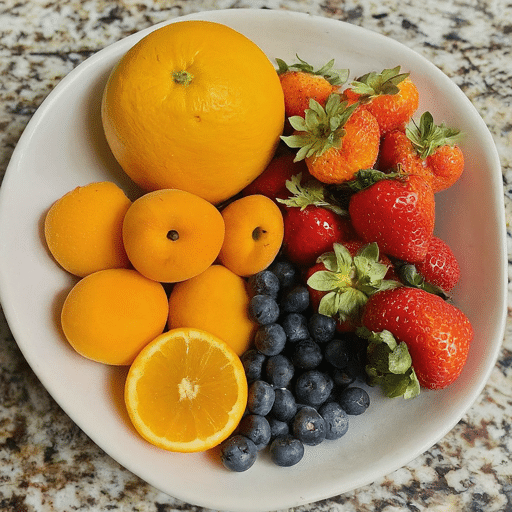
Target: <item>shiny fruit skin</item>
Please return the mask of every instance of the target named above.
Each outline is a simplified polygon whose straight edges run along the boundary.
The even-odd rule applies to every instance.
[[[249,296],[245,280],[222,265],[214,264],[201,274],[188,280],[175,284],[169,298],[169,307],[168,328],[190,327],[204,330],[213,334],[223,340],[240,356],[252,343],[257,326],[248,316]]]
[[[411,263],[420,262],[425,259],[433,232],[435,221],[435,203],[433,191],[424,179],[415,175],[405,175],[398,179],[384,179],[356,193],[351,197],[349,205],[349,212],[355,231],[366,242],[377,242],[381,251],[386,254]]]
[[[322,182],[328,184],[336,184],[351,180],[360,169],[372,168],[376,162],[379,153],[380,133],[378,124],[374,116],[363,108],[357,108],[344,126],[345,134],[342,138],[340,147],[331,147],[325,153],[306,158],[306,161],[310,174]]]
[[[265,169],[275,152],[284,124],[284,98],[278,75],[271,62],[257,45],[241,34],[222,24],[205,21],[182,21],[166,25],[152,32],[137,43],[123,56],[110,75],[104,91],[102,103],[102,122],[109,146],[124,171],[145,191],[167,188],[177,188],[189,191],[217,204],[233,196],[251,182]]]
[[[326,252],[332,250],[333,243],[347,241],[356,237],[348,216],[344,217],[326,208],[310,205],[303,209],[296,207],[290,207],[286,209],[284,219],[284,249],[289,260],[302,267],[307,267],[314,264],[317,257]]]
[[[466,362],[473,333],[473,329],[469,320],[461,310],[437,296],[417,288],[402,287],[379,292],[370,297],[365,307],[361,323],[371,331],[378,332],[388,330],[399,340],[406,343],[412,359],[412,364],[421,385],[429,389],[442,389],[453,383],[459,376]]]
[[[199,274],[208,268],[217,258],[224,239],[225,228],[223,219],[217,208],[207,201],[192,193],[176,189],[161,189],[143,195],[133,202],[125,215],[123,223],[123,240],[126,251],[132,264],[140,273],[153,280],[168,283],[183,281]]]
[[[459,146],[444,145],[436,149],[434,153],[424,159],[419,156],[405,133],[400,130],[395,130],[388,133],[382,138],[379,164],[379,168],[384,171],[393,170],[400,166],[403,172],[422,176],[429,184],[435,193],[445,190],[453,185],[462,175],[464,168],[464,156]]]
[[[446,242],[435,236],[433,236],[429,246],[425,260],[415,265],[416,269],[426,282],[439,287],[445,292],[450,292],[456,285],[460,277],[460,266],[453,252]]]
[[[167,296],[162,285],[143,276],[133,269],[107,269],[90,274],[77,282],[67,295],[61,311],[61,325],[66,338],[72,347],[84,357],[109,365],[129,365],[145,345],[162,333],[165,328],[168,312]]]
[[[256,274],[269,266],[275,258],[279,251],[283,242],[284,230],[283,216],[280,209],[272,199],[260,194],[255,194],[240,198],[227,205],[221,212],[225,226],[225,232],[224,241],[219,254],[219,262],[238,275],[246,277]]]
[[[124,215],[132,203],[117,185],[108,181],[106,182],[96,182],[77,187],[64,195],[53,204],[46,215],[44,227],[45,239],[52,256],[68,272],[79,277],[83,277],[94,272],[110,268],[129,268],[130,264],[122,240],[122,227]]]

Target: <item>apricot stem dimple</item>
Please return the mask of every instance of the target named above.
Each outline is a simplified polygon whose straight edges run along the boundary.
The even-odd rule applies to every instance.
[[[189,85],[193,78],[193,75],[188,72],[184,70],[179,70],[181,71],[173,71],[172,74],[173,81],[178,85],[182,85],[186,86]]]
[[[168,239],[172,241],[176,241],[179,239],[179,235],[178,231],[174,230],[169,230],[166,236],[167,236]]]
[[[266,230],[263,229],[258,226],[253,230],[252,235],[253,240],[257,241],[261,238],[262,234],[266,233]]]

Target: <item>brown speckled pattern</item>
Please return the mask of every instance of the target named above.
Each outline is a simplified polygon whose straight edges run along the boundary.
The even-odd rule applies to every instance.
[[[4,173],[16,142],[33,113],[59,80],[85,59],[102,48],[136,31],[170,18],[202,10],[251,7],[300,11],[346,21],[381,33],[402,42],[431,60],[459,85],[473,103],[490,129],[499,151],[503,170],[504,196],[508,225],[512,214],[512,5],[509,0],[381,0],[377,2],[366,0],[281,0],[116,0],[33,0],[29,2],[2,0],[0,6],[0,176]],[[17,512],[124,511],[150,512],[193,511],[198,509],[159,492],[121,467],[92,443],[56,404],[36,378],[17,347],[3,316],[0,326],[0,510]],[[512,322],[509,316],[505,339],[498,361],[482,394],[466,415],[444,439],[406,466],[369,485],[343,495],[295,510],[325,512],[386,512],[409,511],[450,512],[512,512]]]

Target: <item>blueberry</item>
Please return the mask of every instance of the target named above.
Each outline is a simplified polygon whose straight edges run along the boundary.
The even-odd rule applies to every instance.
[[[263,354],[267,356],[273,356],[281,353],[285,346],[286,342],[286,335],[282,325],[275,323],[261,325],[256,331],[254,339],[254,344],[257,350],[258,350]]]
[[[262,450],[264,448],[270,443],[271,433],[271,428],[267,419],[263,416],[255,414],[250,414],[243,417],[238,426],[237,433],[242,435],[254,442],[258,451]]]
[[[352,384],[356,380],[354,375],[352,371],[348,368],[342,369],[335,369],[332,373],[333,382],[336,386],[343,387],[347,387]]]
[[[325,345],[324,354],[325,360],[329,363],[336,368],[341,369],[345,368],[349,365],[350,357],[349,349],[345,340],[339,339],[333,339]]]
[[[326,402],[319,409],[319,413],[325,420],[327,429],[326,432],[326,439],[331,440],[337,439],[343,436],[348,431],[349,423],[349,419],[347,414],[337,402]]]
[[[266,381],[276,388],[284,388],[289,385],[294,375],[294,367],[291,361],[283,354],[279,354],[274,356],[269,357],[266,363],[265,370]]]
[[[333,339],[336,331],[336,321],[334,318],[318,313],[314,313],[310,318],[308,322],[308,327],[310,334],[314,341],[321,343],[326,343]]]
[[[295,367],[304,370],[310,370],[319,366],[323,358],[322,351],[319,345],[311,339],[305,339],[297,343],[294,348],[292,357],[292,361]]]
[[[346,413],[350,415],[359,415],[365,412],[371,402],[368,393],[364,389],[354,386],[346,388],[340,392],[338,399],[339,404]]]
[[[303,444],[313,446],[320,444],[326,437],[326,423],[317,410],[312,407],[301,407],[293,419],[292,428],[293,435],[303,443]]]
[[[276,322],[280,314],[279,306],[274,298],[267,295],[260,294],[252,297],[249,304],[249,316],[256,322],[261,325],[271,324]]]
[[[269,449],[271,460],[277,465],[283,467],[289,467],[295,465],[303,458],[304,452],[304,444],[299,440],[290,435],[284,435],[276,438],[271,444]]]
[[[265,416],[271,411],[275,398],[275,391],[270,384],[262,380],[259,380],[252,383],[249,387],[248,391],[247,408],[250,413]]]
[[[309,292],[306,286],[302,285],[296,285],[289,289],[284,292],[280,302],[280,306],[282,311],[287,312],[292,312],[299,313],[303,312],[308,308],[309,304]]]
[[[277,388],[275,391],[275,400],[272,408],[270,414],[275,418],[281,421],[286,422],[292,419],[295,415],[297,411],[297,406],[295,398],[293,394],[289,389],[283,388]]]
[[[258,451],[254,442],[242,435],[237,434],[229,437],[220,445],[220,453],[221,461],[227,469],[238,472],[242,472],[247,470],[253,465],[257,458]]]
[[[243,365],[248,383],[250,383],[256,380],[262,379],[263,369],[266,359],[265,355],[261,353],[255,349],[250,349],[244,352],[240,358]]]
[[[276,261],[270,266],[269,270],[275,274],[279,281],[282,289],[292,286],[296,279],[298,273],[296,267],[291,262],[287,261]]]
[[[288,423],[283,421],[279,420],[272,416],[267,416],[268,421],[271,429],[271,440],[274,440],[276,437],[289,434],[289,427]]]
[[[248,281],[248,285],[251,295],[267,295],[276,298],[280,288],[280,283],[278,277],[274,273],[269,270],[263,270],[249,277]]]
[[[295,384],[295,396],[297,401],[304,404],[312,406],[318,406],[325,402],[329,396],[333,388],[333,382],[330,376],[323,372],[316,370],[310,370],[299,375]]]
[[[303,340],[309,337],[309,333],[307,325],[307,318],[303,314],[297,313],[290,313],[282,318],[281,324],[285,332],[288,342],[293,343]]]

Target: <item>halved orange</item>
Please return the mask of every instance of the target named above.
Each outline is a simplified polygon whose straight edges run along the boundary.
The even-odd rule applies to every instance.
[[[247,401],[247,383],[243,366],[238,356],[224,341],[205,331],[189,328],[177,328],[161,334],[139,353],[129,370],[125,386],[125,400],[129,416],[138,433],[150,443],[166,450],[177,452],[193,452],[204,451],[218,445],[230,435],[237,426],[245,410]]]

